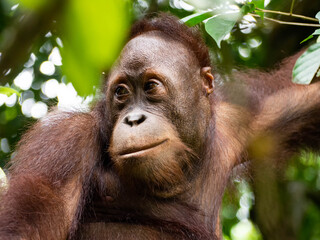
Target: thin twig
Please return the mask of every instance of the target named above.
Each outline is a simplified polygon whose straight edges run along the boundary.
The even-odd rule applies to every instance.
[[[306,20],[312,21],[315,22],[319,22],[319,20],[315,18],[304,16],[302,15],[289,13],[285,12],[269,10],[264,9],[256,8],[257,11],[260,11],[265,13],[269,13],[281,15],[290,16],[303,19]]]
[[[293,14],[293,9],[295,1],[296,0],[292,0],[290,10],[290,16],[294,15]]]
[[[302,26],[311,27],[315,27],[320,28],[320,24],[303,23],[297,22],[291,22],[283,21],[267,17],[264,17],[264,19],[270,21],[275,22],[279,24],[289,25]],[[248,14],[255,17],[260,17],[259,15],[255,14]]]

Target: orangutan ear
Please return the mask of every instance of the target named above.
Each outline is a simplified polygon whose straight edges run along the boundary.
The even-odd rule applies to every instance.
[[[213,83],[214,78],[211,72],[211,67],[203,67],[201,70],[201,76],[203,81],[202,82],[203,87],[207,96],[213,92],[214,88],[214,81]]]

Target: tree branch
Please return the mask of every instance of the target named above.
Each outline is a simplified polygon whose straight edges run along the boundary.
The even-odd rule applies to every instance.
[[[309,17],[302,15],[289,13],[285,12],[269,10],[264,9],[256,8],[256,10],[261,12],[275,14],[287,16],[289,16],[302,19],[311,21],[316,22],[317,22],[318,24],[319,20],[315,18]]]
[[[305,23],[295,22],[291,22],[283,21],[267,17],[264,17],[264,19],[269,21],[279,23],[277,24],[290,25],[298,26],[313,27],[320,28],[320,24]],[[259,15],[255,14],[248,14],[255,17],[260,17]]]

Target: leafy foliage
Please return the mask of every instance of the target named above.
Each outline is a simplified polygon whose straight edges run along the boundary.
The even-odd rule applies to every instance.
[[[187,25],[191,27],[196,25],[208,18],[212,17],[212,10],[208,10],[203,12],[197,13],[195,13],[186,17],[180,20],[182,21]]]
[[[62,26],[63,32],[62,39],[65,47],[62,48],[63,70],[67,77],[68,81],[72,82],[74,87],[81,96],[85,96],[93,93],[93,86],[99,86],[102,69],[108,69],[116,57],[122,45],[122,40],[128,27],[126,17],[128,14],[125,8],[127,2],[112,0],[108,1],[102,0],[98,0],[93,3],[89,1],[70,0],[64,10],[64,14],[62,22],[65,22]]]
[[[315,17],[319,20],[319,24],[320,22],[320,10],[316,15]]]
[[[240,18],[241,14],[240,12],[231,12],[233,13],[228,13],[217,15],[214,16],[208,19],[205,23],[205,28],[207,32],[216,42],[219,48],[221,46],[221,42],[231,31],[235,24],[238,20]]]
[[[262,19],[264,18],[264,13],[263,11],[265,2],[262,0],[256,0],[252,1],[247,1],[236,11],[230,11],[230,9],[220,9],[217,14],[217,10],[210,10],[198,13],[196,13],[182,19],[185,23],[191,26],[195,25],[201,22],[204,22],[206,31],[215,41],[218,47],[221,48],[221,41],[225,39],[231,33],[237,22],[238,22],[245,16],[255,13]],[[320,64],[316,55],[319,54],[317,45],[309,48],[309,50],[298,60],[297,64],[293,73],[293,81],[300,84],[309,84],[313,79],[315,75],[319,70]],[[312,38],[316,35],[320,35],[320,29],[314,30],[314,32],[301,42],[302,43]],[[316,17],[320,22],[320,11],[316,15]]]
[[[316,43],[316,44],[311,45],[307,50],[297,61],[293,70],[293,80],[295,83],[304,84],[309,84],[315,76],[320,67],[320,43]]]
[[[4,94],[8,96],[11,96],[13,94],[18,94],[16,95],[20,96],[20,93],[14,89],[13,88],[5,87],[0,86],[0,94]]]
[[[307,41],[311,39],[312,38],[314,37],[312,36],[320,35],[320,28],[316,30],[315,29],[314,33],[313,33],[310,35],[305,39],[300,43],[302,43]],[[315,17],[319,20],[319,24],[320,22],[320,10],[316,15]]]
[[[251,2],[255,5],[254,6],[260,9],[264,9],[265,1],[263,0],[254,0]],[[264,15],[264,13],[262,12],[257,12],[257,13],[260,17],[263,21]]]

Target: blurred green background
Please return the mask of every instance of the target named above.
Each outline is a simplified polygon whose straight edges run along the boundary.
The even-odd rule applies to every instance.
[[[236,7],[235,2],[218,0],[197,1],[167,0],[136,0],[132,1],[108,0],[84,1],[80,0],[56,1],[50,0],[24,1],[1,0],[0,8],[0,85],[10,87],[20,92],[21,96],[0,94],[0,167],[5,169],[5,165],[14,154],[15,145],[21,136],[32,123],[46,115],[50,108],[57,106],[62,109],[84,110],[89,108],[95,97],[100,96],[99,87],[124,43],[131,24],[146,15],[161,11],[169,12],[181,18],[189,15],[200,9],[214,8],[224,5]],[[235,172],[225,193],[223,207],[221,211],[224,239],[241,240],[273,239],[269,229],[279,232],[279,239],[320,239],[320,157],[308,152],[304,153],[293,159],[270,181],[276,188],[276,192],[268,195],[269,199],[263,206],[267,215],[263,219],[257,217],[256,194],[262,190],[257,189],[250,171],[250,166],[239,167]],[[308,45],[299,43],[314,31],[314,28],[281,25],[250,17],[236,24],[231,35],[226,37],[219,49],[213,39],[203,31],[206,42],[210,48],[214,66],[226,73],[232,72],[235,67],[270,69],[281,60]],[[320,0],[295,0],[294,5],[294,13],[312,17],[320,10]],[[289,12],[292,1],[285,0],[264,1],[265,8]],[[289,17],[271,15],[277,19],[292,21]],[[272,211],[277,211],[275,218]]]

